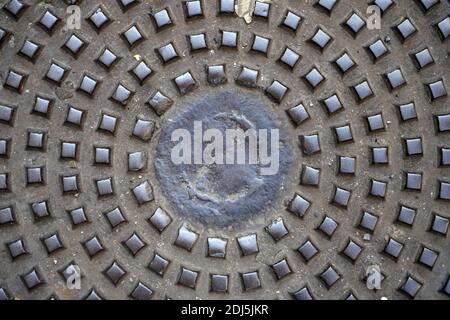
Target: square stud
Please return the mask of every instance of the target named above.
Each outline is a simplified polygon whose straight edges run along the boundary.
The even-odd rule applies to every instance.
[[[187,20],[203,17],[203,10],[201,0],[194,0],[192,1],[186,1],[183,3],[184,7],[185,16]]]
[[[325,12],[329,15],[330,15],[337,4],[339,0],[318,0],[314,5],[321,10]]]
[[[138,5],[140,1],[138,0],[117,0],[121,8],[124,12]]]
[[[191,35],[187,36],[188,41],[190,49],[193,52],[202,50],[207,49],[207,45],[206,36],[204,33],[200,33],[200,34]]]
[[[389,53],[389,51],[382,39],[379,39],[374,42],[370,44],[366,47],[366,49],[369,53],[373,61],[375,62],[381,58]]]
[[[269,50],[270,42],[271,42],[270,39],[261,36],[255,35],[253,37],[253,44],[252,42],[251,50],[257,52],[262,53],[265,55],[267,55]]]
[[[221,35],[222,33],[221,42],[221,46],[224,47],[231,48],[235,48],[237,47],[238,39],[238,32],[221,30]]]
[[[23,57],[31,61],[31,62],[35,62],[39,55],[42,50],[43,46],[37,43],[30,40],[25,40],[21,48],[18,53],[19,54]]]
[[[172,20],[168,9],[162,9],[151,14],[152,20],[157,32],[161,31],[161,30],[170,26],[174,24]]]
[[[209,84],[214,85],[218,85],[223,84],[227,82],[226,67],[225,65],[210,65],[212,66],[207,66],[207,79]]]
[[[140,61],[135,65],[133,69],[130,70],[131,74],[138,80],[141,85],[143,85],[146,80],[155,73],[145,61]]]
[[[86,94],[91,97],[93,97],[97,88],[98,88],[99,82],[100,81],[96,80],[92,77],[86,74],[84,74],[78,88],[78,90]]]
[[[332,38],[330,35],[320,28],[316,30],[314,34],[309,40],[309,41],[321,50],[323,50],[329,45],[332,40]]]
[[[181,95],[184,95],[191,91],[197,87],[197,84],[191,73],[191,72],[188,71],[175,78],[173,80],[178,90]]]
[[[124,39],[130,49],[134,48],[136,46],[145,39],[138,27],[137,25],[132,25],[125,31],[121,34],[123,39]]]
[[[358,102],[360,103],[374,96],[374,94],[367,80],[365,80],[361,82],[353,86],[352,85],[352,89]]]
[[[287,112],[289,116],[296,126],[298,126],[310,118],[310,116],[307,110],[302,103],[297,105],[287,110]]]
[[[366,23],[363,18],[355,12],[353,12],[342,24],[342,25],[346,30],[350,32],[350,34],[354,37],[356,37],[361,30],[363,29],[366,24]]]
[[[356,64],[349,54],[346,52],[345,52],[337,58],[334,62],[340,73],[344,74],[346,73],[356,66]]]
[[[177,51],[174,46],[173,43],[169,43],[159,48],[155,49],[159,57],[164,64],[168,63],[175,60],[179,58]]]
[[[117,63],[120,58],[110,49],[106,47],[107,48],[104,48],[100,55],[95,61],[108,70],[109,70]]]
[[[18,93],[21,93],[28,77],[29,76],[21,72],[11,69],[10,69],[7,74],[4,83],[4,87],[14,91]]]
[[[62,48],[67,52],[73,56],[75,58],[77,58],[87,46],[88,44],[78,36],[74,34],[72,34],[67,40],[63,46]]]
[[[235,11],[235,0],[218,0],[219,2],[219,13],[222,14],[233,14]]]
[[[55,62],[52,62],[44,78],[58,85],[62,85],[61,84],[68,74],[69,70],[65,67]]]
[[[437,30],[440,37],[441,37],[442,41],[447,40],[450,35],[450,16],[447,16],[447,17],[437,23],[435,26]]]
[[[43,14],[39,20],[37,24],[48,33],[51,34],[53,33],[60,21],[60,19],[51,11],[47,9]]]
[[[282,27],[290,30],[294,32],[296,32],[300,26],[300,25],[302,21],[302,17],[295,13],[289,10],[288,10],[285,15],[280,25],[280,27]]]
[[[384,75],[386,83],[387,83],[389,89],[392,91],[406,85],[406,81],[402,72],[401,69],[396,69],[394,70],[389,72]]]
[[[271,4],[266,2],[260,1],[256,1],[255,3],[255,7],[253,12],[253,16],[255,17],[262,18],[266,19],[269,18],[270,12],[270,8]]]
[[[402,22],[395,26],[394,29],[395,33],[397,34],[402,41],[405,41],[414,35],[417,31],[416,27],[413,24],[409,18],[405,18]]]
[[[101,6],[98,6],[87,19],[96,30],[97,32],[102,30],[103,29],[113,21],[109,18],[109,17],[105,9]]]
[[[297,62],[301,59],[300,55],[291,49],[287,47],[286,47],[283,52],[279,59],[280,62],[286,65],[292,69],[296,66]]]
[[[18,20],[29,6],[25,4],[23,0],[8,0],[6,4],[3,7],[4,10],[15,19]]]
[[[435,62],[433,57],[429,49],[425,48],[411,55],[411,57],[416,66],[417,70],[421,70],[426,67],[431,65]]]

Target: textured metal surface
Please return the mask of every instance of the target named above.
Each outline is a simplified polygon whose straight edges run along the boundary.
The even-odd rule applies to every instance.
[[[80,30],[67,30],[66,1],[1,0],[0,21],[0,298],[26,299],[147,298],[256,299],[302,299],[390,298],[447,299],[450,292],[449,220],[450,216],[450,153],[449,56],[450,4],[447,0],[375,1],[383,10],[380,30],[367,29],[367,1],[277,1],[252,3],[250,14],[242,15],[247,2],[214,1],[160,1],[69,1],[80,6],[82,18]],[[224,227],[190,213],[180,214],[175,200],[183,190],[162,185],[171,179],[155,169],[159,139],[170,121],[195,110],[198,101],[232,91],[236,105],[251,97],[250,116],[276,120],[285,133],[291,159],[283,162],[283,184],[273,183],[274,188],[238,226]],[[378,264],[384,277],[379,291],[366,288],[366,268]],[[81,268],[81,290],[68,290],[65,280],[75,264]],[[233,179],[214,174],[215,192],[231,192]],[[253,111],[256,105],[268,111]]]

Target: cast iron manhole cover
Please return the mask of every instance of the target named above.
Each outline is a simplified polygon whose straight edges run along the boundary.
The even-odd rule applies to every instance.
[[[145,1],[141,0],[65,1],[1,0],[0,21],[0,299],[168,299],[404,299],[446,299],[450,294],[450,248],[449,244],[450,200],[450,71],[449,67],[450,3],[446,0],[386,0],[360,1],[344,0],[274,1],[233,0]],[[257,162],[215,163],[203,155],[205,144],[196,145],[196,133],[204,143],[216,141],[225,148],[228,131],[257,133],[244,137],[244,144],[257,141]],[[187,156],[193,163],[175,163],[172,155]],[[190,147],[174,153],[183,136]],[[225,157],[216,149],[210,155]]]

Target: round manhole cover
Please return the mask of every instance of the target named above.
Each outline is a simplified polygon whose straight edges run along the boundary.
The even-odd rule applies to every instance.
[[[450,3],[446,0],[396,0],[354,1],[350,0],[280,1],[229,0],[143,1],[137,0],[71,1],[0,0],[0,299],[168,299],[446,299],[450,293],[449,225],[450,221],[450,138],[449,69]]]

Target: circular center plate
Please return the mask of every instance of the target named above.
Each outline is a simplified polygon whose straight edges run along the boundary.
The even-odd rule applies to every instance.
[[[256,96],[238,91],[214,92],[197,98],[182,107],[182,111],[167,119],[163,126],[157,148],[155,160],[155,170],[165,196],[180,214],[188,218],[192,218],[209,226],[236,226],[246,221],[256,214],[263,212],[268,206],[272,205],[282,187],[286,173],[292,160],[292,156],[282,127],[272,111]],[[261,141],[265,140],[267,144],[268,163],[261,165],[261,161],[249,161],[249,138],[245,139],[246,152],[245,163],[237,164],[237,158],[231,163],[226,160],[226,153],[231,151],[235,157],[239,148],[227,148],[227,139],[230,139],[230,130],[240,130],[245,133],[250,129],[256,130],[258,138],[258,153],[267,150]],[[220,131],[222,137],[223,155],[212,153],[218,159],[224,159],[224,164],[216,163],[194,162],[195,144],[201,143],[208,128]],[[188,140],[184,152],[190,152],[189,157],[191,163],[175,164],[172,157],[173,149],[180,145],[181,140],[172,139],[173,132],[183,128],[188,135]],[[203,152],[212,140],[210,140],[201,144]],[[271,171],[263,173],[262,169],[271,167]],[[200,131],[194,129],[200,125]],[[267,131],[267,137],[262,133]],[[199,131],[202,135],[198,136]]]

